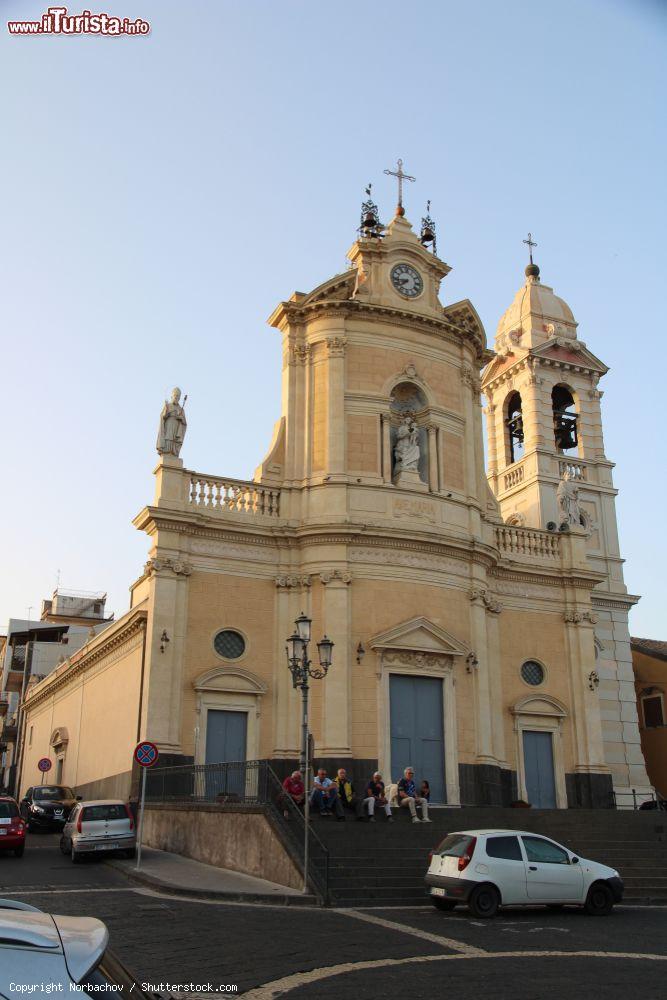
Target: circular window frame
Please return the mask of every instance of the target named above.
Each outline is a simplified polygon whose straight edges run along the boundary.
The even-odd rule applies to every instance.
[[[211,647],[216,657],[224,663],[233,664],[237,664],[245,660],[248,654],[249,644],[247,634],[237,626],[233,625],[224,625],[215,629],[211,635]],[[226,657],[217,651],[215,644],[215,640],[219,634],[226,631],[238,634],[242,639],[244,643],[244,649],[240,656],[232,658]]]
[[[548,677],[548,671],[546,666],[542,661],[535,657],[527,657],[521,664],[519,670],[519,676],[523,685],[529,689],[534,691],[546,684]],[[542,680],[537,684],[533,684],[528,681],[526,681],[523,675],[523,668],[526,663],[535,663],[542,669],[543,675]]]

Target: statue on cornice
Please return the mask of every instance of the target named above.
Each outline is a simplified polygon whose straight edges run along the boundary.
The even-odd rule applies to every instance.
[[[420,453],[418,441],[418,427],[414,419],[408,416],[401,423],[398,428],[396,444],[394,449],[395,463],[395,473],[410,471],[418,472]]]
[[[563,525],[580,527],[581,523],[581,511],[579,503],[579,487],[577,482],[567,469],[563,474],[557,489],[557,497],[559,516],[559,523]]]
[[[187,423],[183,406],[180,404],[181,392],[176,386],[171,393],[171,401],[166,401],[161,413],[156,448],[160,455],[171,455],[175,457],[179,457],[187,427]],[[188,399],[186,395],[183,404]]]

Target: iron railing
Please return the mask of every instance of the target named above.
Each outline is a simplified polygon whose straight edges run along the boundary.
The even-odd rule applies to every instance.
[[[266,809],[299,868],[303,873],[303,853],[305,833],[305,819],[302,811],[283,790],[280,780],[266,760],[199,765],[187,765],[150,769],[146,772],[146,802],[155,804],[186,803],[218,804],[221,808],[240,806],[259,806]],[[309,858],[308,881],[316,896],[326,905],[329,900],[329,852],[310,823],[308,829]]]
[[[637,792],[635,788],[626,790],[613,790],[614,804],[615,808],[621,810],[658,809],[663,810],[667,810],[667,800],[655,791],[649,793],[643,792]]]

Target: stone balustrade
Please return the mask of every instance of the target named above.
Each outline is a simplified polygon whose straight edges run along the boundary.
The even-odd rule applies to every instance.
[[[559,460],[559,476],[562,477],[566,471],[571,479],[583,481],[587,481],[587,467],[585,463],[567,458]]]
[[[524,465],[519,465],[504,475],[504,489],[508,490],[522,483],[524,479]]]
[[[280,517],[280,504],[281,490],[276,487],[269,487],[250,481],[244,481],[190,472],[188,499],[189,505],[202,510],[219,513],[230,513],[251,516],[262,516],[276,518]]]
[[[496,544],[502,555],[533,558],[537,557],[555,560],[560,559],[560,541],[559,536],[550,532],[507,525],[496,526]]]

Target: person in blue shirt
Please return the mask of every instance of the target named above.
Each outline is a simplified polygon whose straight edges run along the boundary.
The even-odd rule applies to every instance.
[[[310,803],[313,809],[319,809],[320,815],[331,815],[334,810],[339,820],[344,820],[343,808],[338,795],[338,789],[335,783],[328,777],[326,769],[320,768],[315,776],[311,794]]]
[[[413,768],[409,767],[404,770],[404,776],[398,783],[398,800],[401,807],[405,806],[409,808],[413,823],[418,823],[423,822],[430,823],[431,821],[428,816],[428,800],[422,796],[417,794]],[[421,805],[422,817],[421,821],[417,816],[416,811],[416,805]]]

